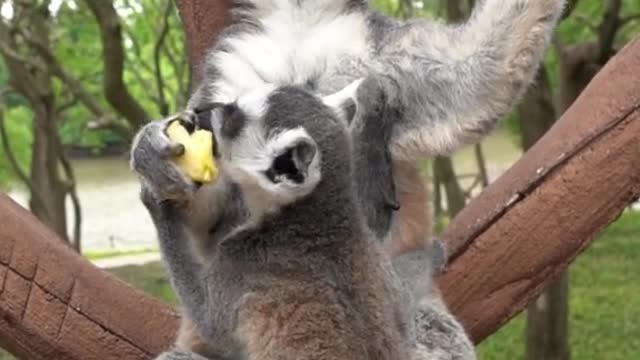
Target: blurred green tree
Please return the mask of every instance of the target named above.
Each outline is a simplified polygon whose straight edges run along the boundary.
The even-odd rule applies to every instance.
[[[137,129],[150,119],[168,115],[182,105],[188,92],[190,73],[185,57],[183,35],[172,0],[40,0],[28,1],[6,0],[0,3],[0,53],[3,61],[0,67],[0,84],[3,110],[1,119],[0,186],[5,188],[18,179],[30,192],[29,206],[33,213],[50,226],[65,240],[71,239],[76,249],[80,250],[81,210],[75,187],[75,177],[66,150],[76,147],[98,151],[106,145],[119,144],[124,148]],[[75,215],[72,237],[68,235],[65,202],[66,197],[71,197]]]

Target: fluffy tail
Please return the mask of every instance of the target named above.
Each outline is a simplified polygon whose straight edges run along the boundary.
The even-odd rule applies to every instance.
[[[565,0],[486,0],[479,2],[467,24],[448,26],[421,21],[412,21],[390,28],[380,43],[379,61],[374,67],[374,72],[380,75],[391,105],[397,106],[402,116],[395,125],[390,145],[394,158],[408,160],[427,155],[443,154],[478,140],[496,126],[497,121],[511,110],[533,79],[558,19],[564,8]]]

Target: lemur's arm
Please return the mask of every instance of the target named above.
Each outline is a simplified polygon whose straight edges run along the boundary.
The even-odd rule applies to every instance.
[[[411,360],[443,360],[447,359],[470,360],[476,360],[474,347],[464,328],[450,312],[435,284],[432,284],[432,274],[440,269],[446,260],[446,250],[439,239],[432,240],[429,247],[400,255],[393,258],[393,269],[402,283],[405,295],[402,299],[407,302],[401,305],[409,311],[411,316],[413,335],[413,345],[415,349],[415,353]]]
[[[194,319],[199,319],[205,312],[206,298],[202,277],[202,267],[193,254],[190,247],[190,242],[180,208],[188,204],[196,189],[194,184],[183,175],[171,159],[185,150],[182,145],[174,145],[165,133],[167,126],[176,119],[167,119],[146,124],[135,137],[131,155],[131,166],[142,178],[141,199],[148,210],[156,227],[163,259],[166,263],[172,283],[182,303],[189,311],[188,315]]]
[[[205,221],[206,232],[211,230],[212,222],[221,221],[215,232],[207,234],[214,239],[230,232],[246,218],[240,194],[232,185],[229,190],[209,187],[203,194],[204,187],[197,190],[193,182],[184,177],[171,158],[184,150],[170,141],[164,130],[174,119],[165,119],[145,126],[136,137],[132,149],[131,167],[142,177],[141,199],[150,214],[157,230],[160,248],[171,283],[186,312],[186,317],[194,322],[198,331],[192,332],[192,336],[199,337],[201,332],[209,341],[205,350],[209,359],[234,359],[239,349],[232,336],[235,319],[234,305],[242,292],[244,284],[238,279],[228,275],[232,270],[218,266],[213,267],[202,265],[202,256],[211,260],[212,252],[204,254],[206,244],[195,250],[196,243],[193,232],[198,217]],[[173,351],[162,355],[159,359],[200,359],[189,352]],[[224,212],[215,211],[211,208],[223,208]],[[228,200],[231,204],[224,204],[224,200]],[[226,276],[215,276],[222,272]],[[232,281],[222,281],[231,277]],[[205,201],[199,201],[203,196]],[[178,347],[184,344],[179,342]]]
[[[420,20],[415,20],[393,25],[386,24],[384,29],[376,29],[378,50],[373,72],[383,88],[389,108],[402,114],[394,125],[390,148],[394,159],[411,160],[427,155],[443,154],[478,140],[496,126],[497,121],[511,110],[532,80],[566,0],[480,0],[469,21],[462,25],[448,26]],[[360,86],[358,98],[369,96],[366,86]]]
[[[185,223],[181,217],[181,211],[173,201],[158,201],[147,184],[143,184],[141,194],[142,200],[150,214],[157,230],[160,248],[173,287],[176,291],[182,305],[187,311],[187,315],[193,319],[203,319],[207,314],[207,299],[202,266],[193,254],[185,227]]]
[[[421,299],[414,311],[415,340],[414,344],[416,351],[412,360],[443,360],[447,359],[468,360],[476,360],[476,356],[473,344],[467,335],[464,328],[452,314],[448,309],[436,287],[431,287],[428,294]]]

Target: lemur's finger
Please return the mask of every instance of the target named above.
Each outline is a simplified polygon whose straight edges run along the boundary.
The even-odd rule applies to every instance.
[[[162,146],[160,147],[159,151],[159,155],[163,158],[167,158],[184,155],[185,149],[185,148],[183,144],[175,144],[169,143]]]

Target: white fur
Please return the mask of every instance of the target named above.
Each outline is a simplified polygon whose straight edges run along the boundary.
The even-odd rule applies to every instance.
[[[263,118],[268,107],[267,100],[276,88],[276,86],[272,84],[263,84],[265,85],[254,86],[253,90],[247,92],[237,99],[237,105],[248,117],[254,120]]]
[[[238,143],[246,150],[241,154],[237,153],[225,165],[225,169],[233,179],[246,188],[255,190],[253,197],[259,197],[262,202],[274,204],[273,209],[276,209],[293,201],[309,194],[317,185],[321,178],[320,153],[316,152],[309,167],[305,181],[301,184],[294,183],[286,179],[274,184],[264,174],[272,165],[275,159],[289,148],[302,141],[316,145],[304,128],[299,127],[270,135],[266,141],[256,141],[260,134],[254,135],[256,131],[248,131],[244,140]],[[261,197],[256,191],[267,195]]]
[[[333,94],[323,97],[323,103],[333,109],[337,113],[340,118],[345,118],[346,114],[343,113],[343,109],[341,107],[344,102],[350,99],[356,102],[356,93],[360,85],[364,79],[359,79],[354,81],[343,89]]]
[[[364,13],[355,13],[343,14],[338,12],[343,1],[339,0],[329,0],[306,3],[301,7],[288,0],[258,2],[259,11],[265,15],[260,20],[265,32],[243,34],[233,38],[225,39],[230,50],[227,54],[220,52],[213,55],[213,60],[222,75],[214,86],[217,93],[215,101],[232,101],[258,85],[266,83],[281,85],[302,84],[317,75],[326,73],[338,67],[343,60],[349,58],[365,58],[370,51],[367,41],[368,31]]]

